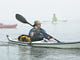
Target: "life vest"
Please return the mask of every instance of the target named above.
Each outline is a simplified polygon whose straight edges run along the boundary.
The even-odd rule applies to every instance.
[[[20,35],[18,38],[19,41],[28,42],[32,41],[31,40],[29,36],[27,35]]]

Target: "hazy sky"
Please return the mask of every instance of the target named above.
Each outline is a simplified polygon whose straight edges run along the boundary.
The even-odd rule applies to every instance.
[[[73,20],[77,21],[75,20],[80,20],[80,0],[0,0],[0,22],[5,23],[13,23],[18,22],[15,18],[15,14],[18,13],[22,14],[26,19],[31,20],[32,20],[32,21],[36,19],[45,20],[51,20],[52,18],[53,13],[57,13],[56,14],[59,20],[60,19],[64,19],[73,21]]]

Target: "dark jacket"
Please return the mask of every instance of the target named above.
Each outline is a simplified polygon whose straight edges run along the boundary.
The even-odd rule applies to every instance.
[[[48,35],[46,33],[44,29],[40,28],[39,30],[35,30],[35,28],[32,28],[29,33],[29,35],[31,39],[31,41],[39,41],[44,39],[42,38],[44,38],[48,39]],[[32,31],[33,33],[34,31],[34,35],[32,36],[30,36]]]

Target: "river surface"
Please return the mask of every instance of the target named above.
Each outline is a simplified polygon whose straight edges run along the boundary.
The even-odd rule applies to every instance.
[[[35,47],[25,46],[9,44],[7,39],[6,36],[6,35],[10,35],[13,39],[17,39],[19,35],[24,34],[28,34],[30,29],[33,28],[26,24],[21,24],[19,23],[16,29],[0,29],[0,60],[80,60],[80,49],[65,49],[49,48],[41,48],[37,47],[37,48]],[[72,41],[80,41],[80,26],[79,22],[60,22],[56,23],[46,22],[42,22],[42,29],[43,27],[46,31],[46,32],[55,37],[61,41],[67,42]]]

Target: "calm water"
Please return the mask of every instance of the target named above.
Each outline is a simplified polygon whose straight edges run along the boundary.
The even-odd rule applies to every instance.
[[[80,49],[62,49],[48,48],[37,48],[33,47],[25,46],[12,45],[7,43],[8,41],[6,37],[6,35],[10,35],[13,39],[15,37],[16,39],[19,35],[27,33],[25,34],[29,34],[28,33],[31,28],[29,25],[20,24],[16,29],[0,29],[0,39],[1,37],[0,42],[0,60],[80,60]],[[46,29],[47,32],[61,41],[66,41],[64,42],[69,41],[80,41],[80,36],[79,38],[80,34],[80,26],[78,25],[80,25],[77,21],[77,23],[69,22],[62,22],[55,24],[50,23],[52,22],[42,22],[42,26],[45,30]]]

